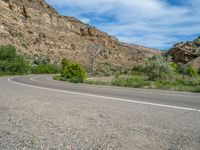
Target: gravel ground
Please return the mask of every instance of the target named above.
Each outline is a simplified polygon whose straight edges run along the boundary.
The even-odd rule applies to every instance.
[[[166,150],[200,150],[200,112],[157,107],[153,106],[122,102],[118,102],[101,98],[96,98],[85,96],[55,92],[31,88],[26,87],[8,82],[6,78],[0,78],[0,150],[53,150],[84,150],[92,149],[96,150],[101,149],[112,150],[150,150],[148,149],[157,150],[163,149]]]

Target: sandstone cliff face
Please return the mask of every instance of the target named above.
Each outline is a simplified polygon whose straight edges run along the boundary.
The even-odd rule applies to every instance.
[[[62,58],[66,58],[71,59],[83,64],[89,64],[90,58],[90,54],[88,51],[88,47],[92,44],[101,45],[104,47],[99,54],[97,58],[98,62],[107,62],[111,64],[121,66],[125,66],[129,67],[135,64],[140,64],[144,63],[145,58],[151,57],[153,55],[159,53],[159,52],[153,49],[149,49],[144,47],[140,47],[136,45],[131,46],[120,42],[115,38],[88,25],[87,25],[72,17],[68,17],[59,15],[55,10],[42,0],[0,0],[0,45],[7,44],[12,44],[16,46],[20,53],[24,53],[29,55],[36,54],[42,55],[49,58],[54,62],[60,62]]]
[[[193,41],[189,42],[185,42],[185,43],[183,42],[175,44],[166,54],[171,56],[173,60],[174,61],[178,63],[189,64],[196,68],[200,68],[200,37],[199,37]]]

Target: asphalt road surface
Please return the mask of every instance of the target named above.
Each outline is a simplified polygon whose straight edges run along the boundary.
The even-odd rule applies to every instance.
[[[200,150],[200,93],[178,92],[155,90],[151,90],[127,88],[122,88],[106,86],[101,86],[78,84],[74,84],[57,81],[53,81],[49,75],[32,75],[30,76],[25,76],[9,78],[8,77],[0,78],[0,150],[25,150],[30,149],[43,150],[73,150],[92,149],[134,150]]]

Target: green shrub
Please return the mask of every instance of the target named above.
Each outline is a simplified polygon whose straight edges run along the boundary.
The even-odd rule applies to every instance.
[[[144,69],[144,72],[147,76],[149,80],[165,79],[169,77],[168,76],[172,73],[172,70],[169,64],[163,56],[155,56],[151,58],[150,58],[147,62]]]
[[[67,79],[72,82],[84,82],[86,78],[86,75],[84,70],[82,66],[81,65],[65,59],[63,59],[61,65],[61,77],[63,77]]]
[[[144,80],[143,78],[135,76],[131,76],[133,77],[123,78],[114,79],[111,84],[116,86],[131,87],[139,88],[144,87],[150,84],[149,83],[149,82]]]
[[[29,62],[22,56],[16,56],[13,62],[11,62],[11,67],[10,65],[9,69],[12,74],[24,74],[28,73],[30,69]]]
[[[115,74],[115,79],[118,79],[119,78],[121,74],[120,71],[117,71]]]
[[[50,64],[50,59],[44,58],[44,57],[37,54],[33,55],[31,59],[32,59],[33,63],[33,65],[47,64]]]
[[[104,76],[104,72],[100,71],[94,71],[92,75],[93,76],[100,77]]]
[[[110,82],[98,80],[99,81],[93,80],[86,80],[85,83],[88,84],[102,85],[110,85]]]
[[[143,74],[145,69],[143,65],[137,65],[133,67],[131,71],[131,74],[138,75]]]
[[[187,75],[191,76],[192,77],[196,77],[198,73],[198,71],[194,68],[192,66],[188,66],[186,70]]]
[[[59,66],[58,66],[54,64],[39,64],[38,66],[34,66],[31,68],[31,72],[35,74],[52,74],[59,73],[60,69]]]
[[[177,70],[180,74],[185,75],[192,77],[196,77],[198,74],[198,70],[197,70],[191,66],[179,64],[177,68]]]
[[[104,73],[104,76],[112,76],[114,74],[112,73],[114,72],[108,71]]]
[[[29,63],[25,58],[25,57],[16,53],[16,48],[10,45],[5,45],[7,46],[1,46],[0,49],[0,74],[10,74],[8,75],[23,74],[28,73],[30,69]]]
[[[184,75],[188,74],[186,72],[187,66],[182,64],[178,64],[177,67],[177,72],[183,75]]]
[[[177,64],[174,62],[169,62],[169,64],[172,70],[175,72],[177,71]]]
[[[0,49],[0,60],[2,61],[7,60],[5,61],[10,61],[14,60],[17,55],[16,50],[17,49],[13,46],[11,45],[4,45],[6,46],[1,46]]]

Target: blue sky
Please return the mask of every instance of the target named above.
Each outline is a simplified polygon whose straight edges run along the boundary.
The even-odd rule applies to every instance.
[[[160,49],[164,50],[169,48],[177,42],[191,40],[195,38],[200,35],[200,0],[46,0],[49,4],[53,6],[61,15],[72,16],[77,18],[84,22],[96,27],[101,30],[105,32],[118,38],[120,41],[125,42],[132,44],[137,44],[142,45],[148,47]]]

